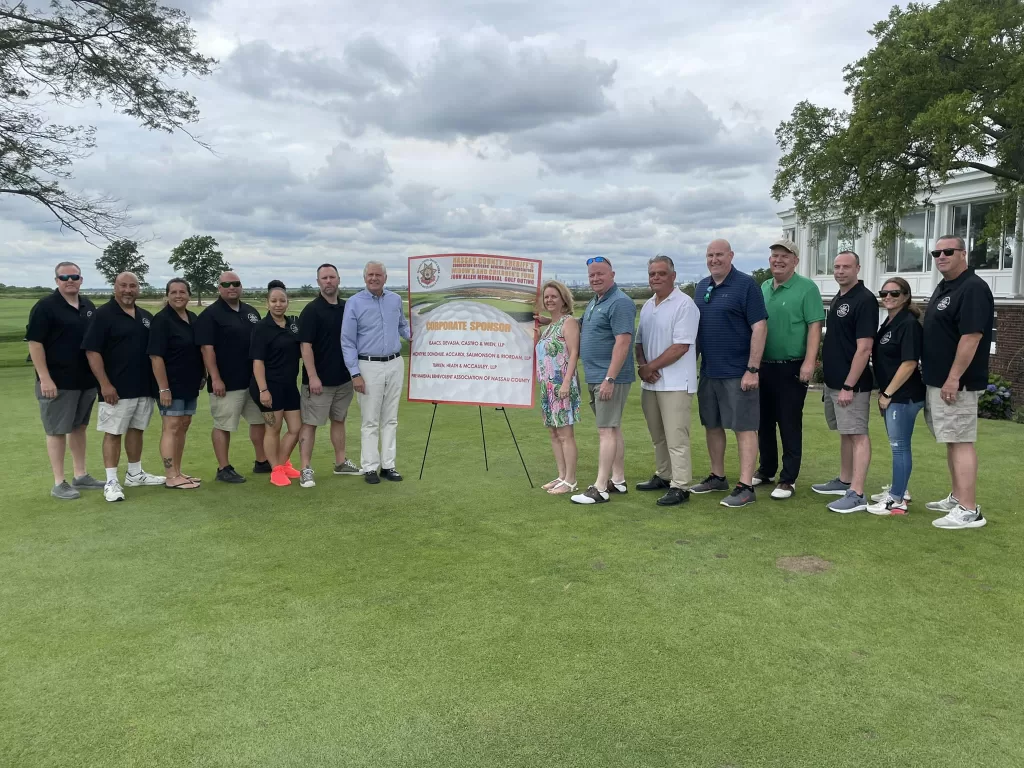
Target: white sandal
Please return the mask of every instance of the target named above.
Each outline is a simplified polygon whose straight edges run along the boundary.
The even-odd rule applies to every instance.
[[[559,477],[541,486],[542,489],[548,491],[556,487],[563,482],[563,478]]]
[[[571,483],[571,484],[561,479],[558,484],[549,489],[547,493],[554,495],[558,495],[575,492],[578,488],[578,482]],[[564,488],[568,490],[558,490],[561,488]]]

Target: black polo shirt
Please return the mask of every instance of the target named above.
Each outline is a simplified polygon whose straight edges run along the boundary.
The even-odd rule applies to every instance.
[[[269,313],[256,326],[252,335],[250,347],[250,359],[264,361],[266,380],[278,383],[294,383],[298,374],[300,356],[299,337],[299,326],[296,318],[292,316],[285,316],[286,324],[284,328],[280,328]]]
[[[199,346],[212,346],[216,357],[218,370],[227,391],[247,389],[252,374],[251,361],[249,356],[252,333],[261,319],[260,313],[250,305],[240,301],[238,310],[234,310],[219,297],[199,315],[195,325],[195,343]],[[212,381],[208,381],[207,389],[212,392]]]
[[[922,402],[925,397],[925,387],[916,364],[921,359],[924,332],[921,324],[909,310],[903,309],[893,318],[886,318],[876,333],[872,358],[876,383],[880,392],[887,391],[892,396],[891,402],[901,403]],[[887,389],[901,364],[907,361],[915,361],[915,368],[909,379],[895,392]]]
[[[96,309],[92,301],[80,294],[78,309],[69,303],[57,289],[52,294],[38,301],[31,310],[25,336],[27,341],[40,343],[43,347],[50,376],[58,390],[84,390],[96,387],[96,382],[81,344]]]
[[[337,304],[332,304],[319,295],[304,307],[299,318],[299,341],[311,344],[317,374],[324,386],[336,386],[350,381],[351,377],[345,365],[340,344],[342,324],[345,302],[339,298]],[[308,384],[309,378],[303,363],[302,384]]]
[[[106,375],[121,398],[156,397],[157,390],[148,353],[149,334],[153,318],[152,314],[136,305],[134,317],[125,312],[114,298],[97,309],[83,339],[82,350],[98,352],[102,355]]]
[[[982,336],[974,357],[959,380],[961,389],[976,391],[985,389],[988,383],[990,349],[994,317],[994,298],[987,282],[968,269],[956,279],[940,281],[929,302],[924,321],[925,345],[922,360],[923,381],[927,386],[940,387],[944,385],[954,361],[958,344],[963,335],[981,332]]]
[[[148,351],[149,355],[163,357],[169,387],[171,391],[172,398],[188,400],[197,398],[201,382],[205,371],[200,349],[196,344],[194,331],[197,317],[193,312],[187,310],[188,322],[182,319],[174,309],[168,305],[155,315],[150,332]]]
[[[865,287],[863,281],[859,282],[845,294],[837,293],[830,305],[822,354],[824,380],[829,389],[839,390],[844,385],[857,349],[857,340],[863,338],[874,339],[878,324],[879,306],[875,295]],[[871,391],[873,387],[873,378],[870,365],[866,365],[853,391]]]

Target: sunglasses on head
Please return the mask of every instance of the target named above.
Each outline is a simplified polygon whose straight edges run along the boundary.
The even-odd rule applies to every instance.
[[[227,288],[233,287],[237,288],[242,286],[241,281],[223,281],[219,283],[220,287]]]
[[[598,256],[600,257],[595,257],[591,258],[586,261],[586,265],[590,265],[594,263],[607,263],[607,258]]]
[[[892,298],[896,298],[902,295],[903,291],[900,289],[893,290],[880,290],[877,295],[881,298],[891,297]]]
[[[58,275],[57,279],[63,282],[71,281],[76,282],[81,280],[83,276],[76,274],[71,275]]]
[[[953,248],[947,248],[943,249],[934,250],[930,251],[930,255],[934,258],[938,258],[940,255],[951,256],[955,253],[965,249]]]

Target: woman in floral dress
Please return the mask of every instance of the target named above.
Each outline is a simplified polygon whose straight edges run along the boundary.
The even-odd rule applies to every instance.
[[[552,320],[537,335],[536,353],[538,382],[541,388],[541,403],[545,426],[549,428],[550,436],[559,476],[541,487],[552,494],[562,494],[576,491],[577,450],[573,425],[578,422],[580,413],[580,388],[576,371],[580,348],[580,333],[578,323],[572,315],[573,299],[569,288],[557,281],[547,281],[542,288],[542,303]]]

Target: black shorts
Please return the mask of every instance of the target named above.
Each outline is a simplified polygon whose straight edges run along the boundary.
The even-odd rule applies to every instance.
[[[261,404],[258,386],[255,381],[251,381],[249,391],[251,398],[259,408],[261,412],[286,411],[300,411],[301,400],[298,387],[295,382],[282,382],[268,381],[267,386],[272,399],[272,405],[269,409]]]

